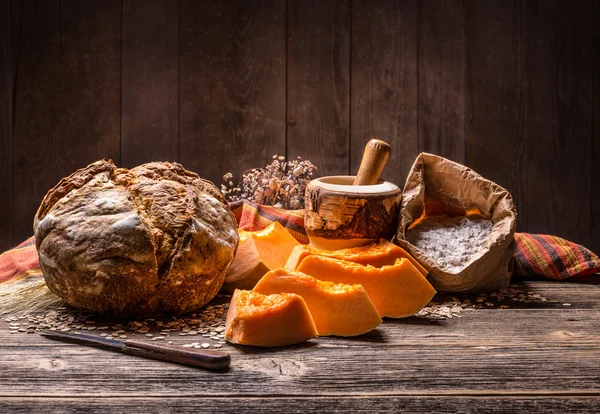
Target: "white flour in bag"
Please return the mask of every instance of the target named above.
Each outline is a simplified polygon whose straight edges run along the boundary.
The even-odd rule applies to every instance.
[[[444,215],[427,218],[413,228],[407,231],[407,241],[425,253],[428,257],[437,262],[439,268],[450,273],[458,273],[465,267],[475,253],[481,250],[491,233],[493,224],[490,220],[477,216],[470,216],[452,217]]]

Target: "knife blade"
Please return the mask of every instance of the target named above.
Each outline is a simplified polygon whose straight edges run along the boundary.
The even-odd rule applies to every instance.
[[[135,340],[129,340],[111,339],[85,334],[61,332],[45,330],[41,330],[42,335],[51,339],[80,343],[86,345],[104,348],[115,351],[137,356],[173,362],[215,370],[223,370],[229,367],[231,359],[228,353],[220,351],[185,348],[178,345],[161,345]]]

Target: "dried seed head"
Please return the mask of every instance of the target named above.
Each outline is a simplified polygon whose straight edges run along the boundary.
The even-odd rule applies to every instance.
[[[287,162],[283,156],[274,155],[272,161],[264,168],[254,168],[243,174],[239,184],[234,186],[231,172],[224,175],[224,183],[221,187],[223,195],[231,202],[244,199],[259,204],[279,206],[285,209],[296,209],[304,207],[304,194],[306,185],[310,180],[317,168],[309,161],[298,158]]]

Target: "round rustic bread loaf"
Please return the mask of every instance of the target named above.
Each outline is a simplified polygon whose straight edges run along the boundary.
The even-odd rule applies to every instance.
[[[88,166],[63,179],[47,193],[36,214],[34,222],[35,240],[41,266],[47,286],[70,305],[100,313],[122,316],[151,315],[166,312],[182,313],[194,310],[204,305],[216,295],[224,280],[226,270],[233,258],[239,241],[236,221],[225,199],[214,185],[176,163],[156,162],[141,165],[130,170],[118,168],[110,161],[101,160]]]

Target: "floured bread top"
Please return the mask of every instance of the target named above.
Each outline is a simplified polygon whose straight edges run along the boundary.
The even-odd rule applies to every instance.
[[[61,180],[44,198],[34,220],[35,238],[41,265],[48,287],[71,305],[103,313],[122,315],[156,314],[167,311],[184,312],[196,309],[212,299],[222,285],[225,270],[233,258],[239,240],[236,221],[221,193],[213,184],[184,169],[180,164],[161,162],[148,163],[129,170],[117,167],[110,161],[103,160],[92,164]]]

